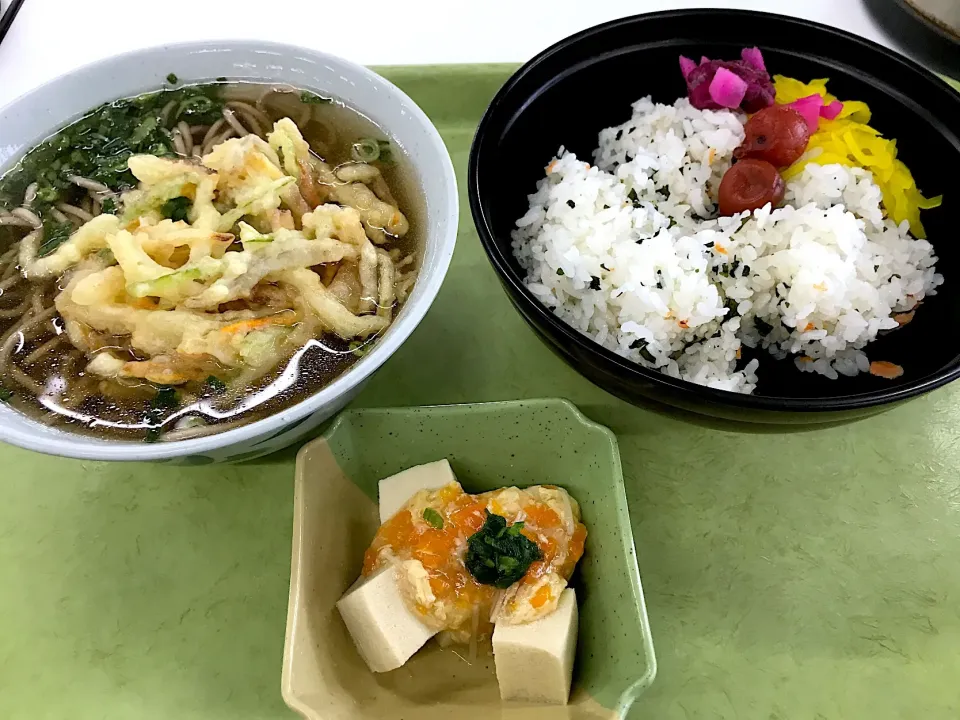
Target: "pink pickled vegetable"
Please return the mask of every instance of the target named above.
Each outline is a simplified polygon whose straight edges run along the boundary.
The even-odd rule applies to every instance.
[[[748,48],[743,50],[743,58],[735,61],[713,60],[702,56],[699,64],[694,66],[689,58],[681,58],[680,64],[687,86],[687,94],[692,105],[699,109],[717,109],[735,107],[727,104],[739,96],[739,107],[749,113],[754,113],[773,104],[775,96],[774,85],[764,66],[762,56],[757,48]],[[741,83],[734,81],[729,75],[735,75],[746,86],[740,96]]]
[[[839,115],[843,108],[843,103],[837,100],[835,100],[830,103],[822,106],[820,110],[820,116],[828,120],[834,120]]]
[[[819,119],[822,117],[828,120],[834,120],[843,109],[843,103],[836,100],[824,105],[824,98],[818,94],[812,94],[785,105],[798,111],[805,119],[812,135],[819,127]]]
[[[744,48],[741,52],[741,59],[746,63],[752,66],[756,69],[762,72],[766,72],[765,64],[761,52],[756,46],[752,48]]]
[[[719,106],[732,109],[741,106],[749,84],[738,75],[723,67],[718,67],[709,86],[709,93],[712,100]]]
[[[786,106],[792,108],[801,114],[806,122],[811,134],[816,132],[819,126],[819,119],[823,102],[823,98],[818,94],[814,94],[799,99],[791,103]]]

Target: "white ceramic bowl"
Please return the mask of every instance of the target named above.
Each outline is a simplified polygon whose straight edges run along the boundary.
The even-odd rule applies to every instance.
[[[196,464],[253,458],[283,447],[301,438],[352,400],[372,374],[396,351],[418,325],[433,302],[445,277],[455,246],[458,218],[458,194],[453,166],[439,133],[418,106],[395,86],[370,70],[339,58],[305,48],[251,41],[215,41],[166,46],[125,54],[93,64],[48,83],[0,109],[0,174],[8,169],[37,142],[103,102],[160,89],[168,73],[174,73],[184,85],[225,76],[231,79],[289,84],[336,97],[373,120],[406,151],[425,198],[424,255],[416,286],[394,322],[370,353],[332,383],[297,404],[261,420],[225,432],[189,440],[153,443],[100,440],[42,425],[0,403],[0,440],[37,451],[80,459],[162,461]]]

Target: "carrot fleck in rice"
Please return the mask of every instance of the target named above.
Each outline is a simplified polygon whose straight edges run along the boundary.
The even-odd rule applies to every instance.
[[[869,373],[873,375],[887,379],[897,379],[905,373],[903,367],[894,363],[886,361],[874,361],[870,363]]]

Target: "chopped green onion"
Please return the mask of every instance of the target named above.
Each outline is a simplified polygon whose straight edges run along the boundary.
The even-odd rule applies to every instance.
[[[206,389],[213,395],[221,395],[227,391],[227,384],[216,376],[211,375],[205,380]]]
[[[52,203],[56,201],[58,197],[58,192],[56,188],[50,185],[48,185],[37,190],[37,199],[45,203]]]
[[[167,82],[172,85],[176,85],[179,81],[177,75],[173,73],[169,73],[166,77]]]
[[[508,527],[505,518],[486,511],[486,522],[480,530],[468,538],[468,547],[464,562],[469,573],[480,583],[505,589],[522,578],[531,564],[543,558],[537,545],[521,533],[523,521]]]
[[[14,393],[10,390],[4,386],[0,385],[0,402],[8,402],[13,397]]]
[[[423,512],[423,519],[437,530],[443,529],[444,523],[443,517],[435,509],[427,507]]]
[[[300,94],[300,101],[306,104],[329,104],[333,102],[332,98],[324,97],[309,91],[302,91]]]
[[[164,431],[162,411],[172,409],[178,406],[180,401],[177,390],[171,385],[158,385],[156,394],[150,402],[145,418],[150,424],[143,441],[150,443],[158,441]]]
[[[362,357],[370,351],[372,345],[368,342],[351,341],[348,346],[348,350],[358,357]]]
[[[175,427],[178,430],[182,430],[199,427],[204,427],[208,424],[204,419],[197,415],[189,415],[182,418],[176,422]]]
[[[176,221],[182,221],[187,222],[189,210],[191,209],[192,203],[189,198],[180,196],[166,201],[161,208],[161,214],[166,218]]]
[[[173,386],[166,385],[162,385],[157,387],[157,392],[151,403],[151,408],[158,409],[176,407],[179,403],[178,394],[176,390]]]
[[[365,163],[373,162],[379,159],[381,154],[381,149],[380,144],[376,139],[368,138],[363,138],[352,145],[351,150],[351,156],[355,161]]]
[[[381,163],[388,164],[393,162],[393,155],[390,142],[385,140],[378,141],[379,155],[379,160]]]

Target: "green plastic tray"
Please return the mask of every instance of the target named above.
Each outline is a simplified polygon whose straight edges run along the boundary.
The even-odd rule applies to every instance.
[[[629,406],[588,383],[547,350],[508,303],[472,229],[466,197],[465,169],[470,141],[482,111],[512,68],[500,66],[390,68],[384,72],[410,94],[438,124],[458,168],[461,191],[461,231],[454,263],[436,304],[418,330],[361,394],[355,406],[402,406],[562,396],[618,435],[640,566],[659,658],[658,679],[633,707],[631,717],[669,720],[691,718],[956,720],[960,712],[960,421],[960,387],[948,388],[857,424],[793,434],[745,434],[717,424],[707,426]],[[289,720],[280,692],[280,673],[290,567],[294,450],[241,466],[180,468],[67,461],[0,446],[0,718],[7,720]]]

